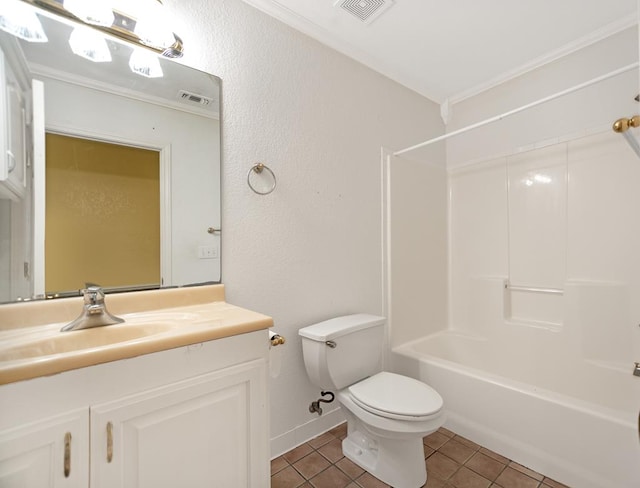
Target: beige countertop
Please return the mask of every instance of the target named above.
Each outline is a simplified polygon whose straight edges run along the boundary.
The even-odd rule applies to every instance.
[[[109,312],[124,319],[125,323],[76,331],[60,332],[60,328],[77,317],[82,309],[82,297],[0,305],[0,384],[9,383],[160,351],[266,329],[274,324],[270,317],[224,302],[224,285],[205,286],[113,294],[107,295],[106,304]]]

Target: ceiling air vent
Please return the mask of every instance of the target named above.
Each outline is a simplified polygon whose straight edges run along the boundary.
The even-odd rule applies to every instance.
[[[183,101],[198,105],[205,106],[210,105],[213,101],[212,99],[201,95],[189,92],[185,90],[180,90],[178,93],[178,98]]]
[[[364,23],[369,24],[377,18],[384,12],[394,4],[393,0],[337,0],[334,5],[343,9],[350,13]]]

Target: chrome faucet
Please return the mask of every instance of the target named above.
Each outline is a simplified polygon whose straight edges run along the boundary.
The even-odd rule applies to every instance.
[[[633,375],[638,376],[640,376],[640,364],[639,362],[635,362],[635,366],[634,368]]]
[[[101,287],[95,286],[91,286],[82,290],[84,298],[83,310],[78,318],[61,328],[61,331],[66,331],[79,330],[115,324],[124,322],[124,320],[118,317],[112,315],[107,311],[105,303],[105,295]]]

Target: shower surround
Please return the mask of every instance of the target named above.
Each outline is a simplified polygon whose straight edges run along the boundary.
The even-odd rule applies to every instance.
[[[428,331],[424,337],[400,343],[392,341],[396,353],[419,360],[419,376],[442,394],[452,430],[567,484],[584,488],[640,487],[640,443],[638,439],[638,410],[640,406],[640,380],[632,375],[634,360],[640,358],[640,192],[640,161],[620,136],[608,131],[450,171],[449,178],[449,329]],[[395,330],[403,328],[395,319],[407,320],[399,313],[391,313]]]

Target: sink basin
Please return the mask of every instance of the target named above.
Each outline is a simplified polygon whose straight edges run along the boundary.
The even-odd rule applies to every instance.
[[[198,314],[182,312],[170,313],[143,313],[126,315],[124,323],[73,331],[59,332],[59,324],[38,329],[14,338],[13,344],[7,344],[0,352],[0,361],[7,361],[27,359],[105,347],[116,344],[122,344],[167,333],[179,327],[197,323],[200,317]]]

